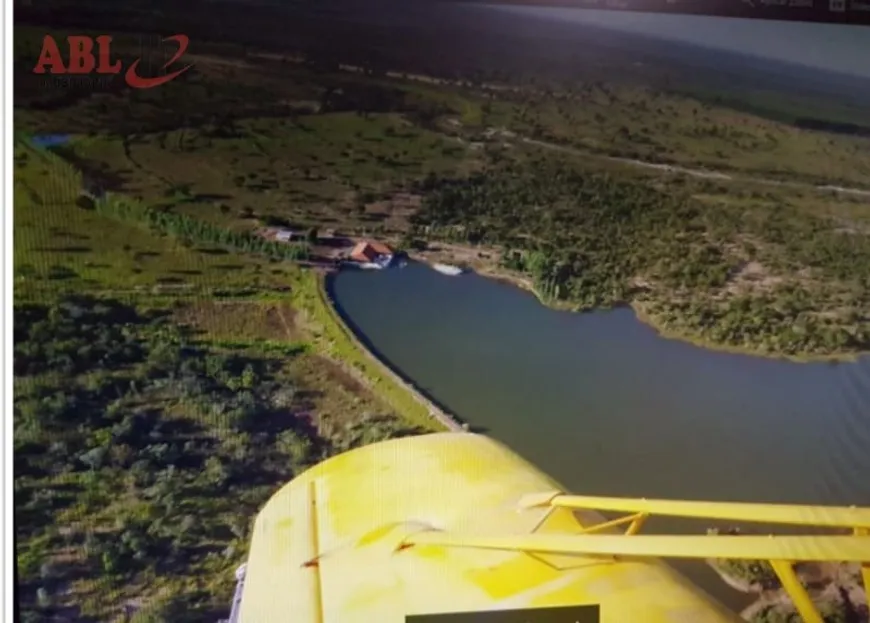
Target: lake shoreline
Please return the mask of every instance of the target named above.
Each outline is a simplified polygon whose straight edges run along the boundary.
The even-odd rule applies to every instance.
[[[317,274],[317,302],[327,310],[326,318],[320,317],[321,322],[327,319],[348,341],[350,346],[371,363],[395,386],[405,393],[419,406],[427,411],[430,419],[430,427],[436,431],[441,430],[459,432],[468,431],[468,425],[452,414],[424,391],[419,389],[396,367],[391,364],[372,347],[367,344],[364,336],[352,327],[331,292],[332,279],[337,275],[339,271],[325,271]],[[336,362],[369,387],[370,390],[396,409],[398,415],[411,424],[420,425],[420,421],[396,406],[380,389],[378,379],[374,378],[364,370],[358,369],[344,361],[339,357],[335,357]]]
[[[460,416],[469,415],[470,421],[487,427],[519,451],[532,453],[541,451],[534,438],[537,433],[556,439],[553,447],[563,446],[569,454],[574,446],[573,431],[588,423],[592,434],[581,433],[580,437],[611,437],[611,429],[624,430],[619,424],[608,427],[593,420],[584,420],[580,427],[572,415],[587,411],[594,416],[599,407],[597,394],[591,393],[601,387],[602,395],[608,393],[609,383],[606,378],[611,371],[624,370],[626,361],[632,364],[630,373],[667,367],[668,361],[690,359],[687,369],[693,370],[693,361],[711,357],[703,351],[693,349],[665,348],[668,356],[635,356],[627,349],[631,342],[654,345],[658,342],[650,333],[635,326],[620,344],[620,353],[599,365],[596,354],[609,349],[607,331],[624,331],[626,326],[634,323],[634,319],[627,313],[611,314],[612,320],[599,324],[591,317],[591,331],[577,331],[578,341],[561,339],[562,328],[576,324],[568,321],[570,316],[545,313],[535,304],[516,292],[516,286],[534,293],[533,289],[514,282],[502,275],[478,271],[488,281],[478,281],[476,277],[468,275],[471,280],[464,283],[452,281],[433,270],[423,262],[414,261],[404,268],[381,274],[362,275],[360,271],[350,271],[339,278],[331,300],[341,305],[355,332],[364,336],[371,335],[370,341],[377,347],[374,353],[368,352],[369,357],[377,357],[377,348],[384,347],[383,352],[437,393],[457,402]],[[473,383],[455,383],[454,379],[459,373],[450,360],[469,355],[464,369],[473,375],[479,371],[487,370],[493,375],[500,372],[499,363],[510,349],[501,344],[502,337],[518,326],[528,322],[529,332],[535,334],[534,323],[538,320],[548,328],[541,332],[541,338],[517,342],[516,347],[535,361],[540,355],[539,351],[526,349],[530,343],[544,344],[543,348],[564,347],[564,353],[553,354],[553,368],[543,367],[541,377],[552,370],[572,370],[564,378],[586,374],[591,370],[594,377],[578,383],[579,391],[572,396],[567,393],[576,391],[570,380],[564,383],[559,375],[558,382],[549,384],[566,393],[566,399],[548,404],[537,414],[529,402],[518,399],[520,393],[547,398],[551,394],[543,390],[538,396],[539,388],[531,383],[527,386],[518,384],[517,379],[525,379],[527,366],[523,361],[508,370],[506,383],[492,388],[476,388]],[[703,369],[688,393],[693,397],[684,406],[672,398],[682,389],[678,384],[667,386],[661,393],[657,389],[665,385],[658,383],[638,388],[637,394],[641,396],[648,392],[649,399],[615,401],[615,413],[623,412],[620,405],[635,409],[649,403],[672,412],[683,411],[673,420],[678,426],[689,421],[684,415],[705,412],[690,403],[706,401],[702,377],[708,374],[727,383],[755,379],[751,364],[749,373],[745,372],[745,362],[723,357],[721,368],[718,364]],[[687,574],[693,583],[725,603],[736,613],[750,607],[761,608],[770,604],[765,601],[759,602],[747,587],[724,581],[719,589],[723,576],[709,577],[703,572]],[[627,490],[625,482],[604,478],[570,486],[574,490],[610,491],[610,486],[617,486],[612,495],[639,496],[647,486],[642,478]],[[713,440],[720,439],[724,445],[753,432],[753,426],[743,427],[743,420],[726,426],[704,424],[703,420],[714,419],[692,416],[699,424],[698,432],[713,431]],[[594,461],[603,463],[614,462],[612,454],[627,456],[637,447],[646,443],[641,434],[627,444],[611,447],[588,442],[588,452],[601,452]],[[492,314],[501,311],[508,315],[512,310],[511,301],[516,304],[518,322],[501,325],[483,333],[481,341],[467,346],[465,340],[482,326],[486,326]],[[557,478],[572,470],[571,460],[554,457],[552,461]],[[732,409],[739,414],[744,412],[745,400],[741,399],[729,403],[721,412],[725,414]],[[576,346],[591,337],[589,355],[575,359],[571,354],[585,350]],[[773,421],[774,436],[781,434],[782,425],[789,418]],[[441,314],[440,306],[455,305],[455,314],[445,316]],[[560,411],[564,413],[562,425],[546,416]],[[822,376],[838,376],[843,372],[819,368]],[[504,400],[490,400],[489,392],[505,392]],[[778,400],[777,391],[759,393],[763,402],[770,396]],[[661,379],[680,378],[680,368],[674,368],[675,374],[664,374]],[[713,493],[733,500],[736,496],[730,488],[728,493]],[[673,446],[675,438],[665,437],[662,446]],[[543,422],[530,424],[528,414],[541,418]],[[413,321],[396,323],[397,317],[415,317]],[[499,280],[514,286],[507,289],[494,284]],[[686,497],[702,499],[701,494],[694,491]],[[446,345],[444,340],[455,340],[455,347]],[[761,380],[758,387],[767,387],[772,385]],[[705,461],[705,452],[693,452]],[[788,412],[787,404],[776,413]],[[655,478],[651,478],[652,490],[655,491]],[[734,369],[740,369],[739,375],[730,374]],[[759,434],[764,438],[767,430],[760,430]],[[701,464],[697,471],[702,472],[705,466]],[[491,348],[492,343],[499,343],[499,347]],[[772,494],[763,494],[763,498],[770,498]],[[622,383],[621,389],[632,386]],[[732,396],[737,392],[729,391],[727,395]],[[524,423],[517,425],[512,418]],[[650,446],[657,446],[655,439]],[[473,322],[465,322],[469,316]],[[380,301],[389,301],[385,306]]]
[[[860,565],[853,563],[817,562],[805,562],[794,565],[794,570],[802,585],[807,589],[812,602],[820,611],[845,613],[857,609],[862,602],[866,602],[866,593],[860,577]],[[747,621],[754,621],[765,612],[775,611],[784,619],[797,613],[788,591],[779,579],[758,577],[753,579],[731,572],[722,565],[723,560],[709,559],[705,562],[721,578],[723,582],[735,590],[754,597],[753,602],[740,611],[740,617]],[[740,533],[735,530],[732,534]],[[773,570],[769,568],[771,575]]]
[[[543,305],[551,309],[581,314],[623,307],[630,308],[638,321],[654,330],[660,337],[685,343],[710,351],[798,363],[855,363],[863,356],[870,354],[870,351],[853,351],[840,353],[788,355],[749,347],[725,344],[669,330],[643,307],[642,303],[635,301],[627,301],[611,308],[599,308],[588,310],[578,310],[571,303],[548,301],[535,287],[531,280],[525,276],[489,263],[468,261],[468,256],[474,253],[480,255],[471,248],[463,245],[450,245],[447,249],[461,249],[461,252],[445,251],[443,247],[430,251],[415,251],[408,254],[409,258],[429,266],[437,262],[465,264],[471,264],[470,270],[483,277],[508,284],[530,293]]]

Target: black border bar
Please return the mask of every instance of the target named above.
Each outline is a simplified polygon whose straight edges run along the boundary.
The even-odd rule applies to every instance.
[[[704,15],[726,17],[846,24],[870,26],[870,0],[482,0],[444,0],[448,2],[463,2],[510,5],[592,9],[673,14]]]

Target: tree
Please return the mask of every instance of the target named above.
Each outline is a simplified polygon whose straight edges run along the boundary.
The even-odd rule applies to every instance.
[[[241,387],[245,389],[253,389],[257,382],[257,377],[255,372],[253,368],[250,364],[246,364],[243,370],[241,378]]]
[[[307,466],[313,458],[313,447],[310,439],[301,436],[292,430],[285,430],[278,434],[276,441],[276,445],[281,453],[288,457],[291,465],[295,470]]]

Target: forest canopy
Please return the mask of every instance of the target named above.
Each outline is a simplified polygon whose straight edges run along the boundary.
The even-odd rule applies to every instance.
[[[423,208],[412,217],[412,237],[501,247],[504,268],[529,275],[544,300],[582,310],[632,303],[660,326],[700,339],[737,347],[751,346],[774,353],[791,355],[862,350],[870,345],[870,238],[837,233],[831,221],[802,211],[788,203],[763,196],[751,203],[716,203],[699,199],[697,187],[672,185],[666,192],[644,182],[584,169],[549,157],[520,162],[509,160],[484,174],[450,178],[429,177],[418,186],[424,194]]]

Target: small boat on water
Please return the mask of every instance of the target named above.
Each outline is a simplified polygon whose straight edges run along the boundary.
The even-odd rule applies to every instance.
[[[432,265],[433,269],[443,274],[450,276],[455,276],[459,275],[463,273],[463,268],[455,266],[441,263],[436,263]]]

